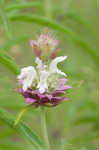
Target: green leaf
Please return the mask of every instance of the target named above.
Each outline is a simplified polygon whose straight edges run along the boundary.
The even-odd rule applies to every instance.
[[[15,63],[11,57],[7,55],[3,52],[1,50],[0,55],[0,63],[7,67],[10,71],[17,75],[18,74],[20,73],[20,69],[16,63]]]
[[[42,7],[42,3],[38,2],[27,2],[29,3],[25,2],[27,3],[14,4],[7,7],[4,9],[8,12],[16,9],[21,10],[27,8],[34,8],[32,7],[37,8],[35,7],[40,8]]]
[[[6,111],[2,109],[0,109],[0,120],[4,121],[4,122],[12,128],[16,130],[22,137],[23,135],[24,140],[25,139],[34,145],[40,150],[44,150],[45,148],[45,147],[37,135],[26,125],[22,122],[20,121],[17,125],[15,129],[14,124],[14,120],[15,120],[11,114]]]
[[[21,122],[21,130],[25,132],[24,133],[26,137],[31,143],[36,145],[37,146],[39,150],[44,150],[45,148],[45,147],[38,137],[35,133],[34,134],[32,130],[31,132],[31,129],[27,126]]]
[[[73,32],[73,31],[68,28],[64,27],[64,26],[59,24],[53,20],[49,20],[48,18],[36,16],[24,15],[18,14],[20,15],[17,15],[9,16],[12,21],[16,21],[23,22],[32,23],[41,25],[46,26],[53,29],[61,32],[67,35],[69,35],[76,44],[83,48],[83,50],[89,54],[93,59],[95,62],[99,64],[99,57],[97,53],[95,52],[98,51],[94,49],[84,41],[80,39],[80,37],[74,33]]]

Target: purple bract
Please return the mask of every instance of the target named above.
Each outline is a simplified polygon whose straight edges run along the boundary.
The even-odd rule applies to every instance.
[[[68,100],[68,98],[61,95],[65,93],[65,91],[71,88],[71,86],[65,85],[63,84],[68,80],[64,79],[62,79],[59,81],[59,85],[58,89],[49,94],[48,92],[48,94],[46,93],[41,94],[39,91],[40,90],[34,90],[34,91],[30,89],[28,89],[25,91],[21,88],[18,89],[19,93],[21,93],[24,97],[26,100],[26,104],[32,104],[36,107],[41,106],[45,106],[50,107],[58,105],[56,104],[60,104],[60,103]]]

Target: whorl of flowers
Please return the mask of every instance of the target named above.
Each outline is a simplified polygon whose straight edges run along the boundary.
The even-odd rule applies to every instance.
[[[66,56],[64,56],[56,57],[58,50],[57,51],[58,41],[56,40],[54,40],[52,35],[51,34],[43,33],[45,34],[41,34],[37,41],[36,40],[32,40],[30,41],[33,51],[34,55],[36,56],[35,61],[36,67],[30,66],[22,68],[21,71],[20,75],[18,75],[18,80],[21,87],[21,88],[18,89],[19,93],[21,93],[24,97],[26,99],[26,103],[29,104],[34,104],[35,107],[42,106],[55,106],[60,103],[68,100],[65,96],[64,98],[65,91],[70,88],[72,87],[64,84],[68,81],[67,80],[66,78],[65,80],[66,74],[59,69],[58,70],[57,64],[63,61],[68,57]]]

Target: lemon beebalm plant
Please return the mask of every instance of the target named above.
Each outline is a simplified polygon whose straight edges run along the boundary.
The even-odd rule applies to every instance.
[[[46,125],[46,108],[51,108],[56,106],[63,102],[68,101],[68,99],[66,96],[66,91],[71,88],[73,88],[69,85],[67,85],[67,77],[66,73],[60,70],[57,65],[59,64],[57,63],[61,63],[67,59],[67,56],[57,56],[59,50],[58,49],[58,40],[57,40],[53,38],[53,34],[50,32],[46,32],[42,33],[38,39],[39,40],[31,40],[30,43],[31,47],[32,45],[32,50],[35,57],[35,67],[33,66],[28,66],[21,69],[20,73],[17,77],[19,86],[18,91],[25,99],[27,106],[33,106],[36,108],[40,107],[41,111],[41,120],[44,139],[46,150],[51,150],[49,142],[47,130]],[[16,118],[15,126],[18,122],[18,121],[26,109],[24,109],[19,115],[17,119]]]

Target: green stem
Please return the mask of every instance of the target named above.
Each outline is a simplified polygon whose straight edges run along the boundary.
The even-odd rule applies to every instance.
[[[45,108],[42,107],[41,110],[41,122],[43,134],[44,139],[46,148],[46,150],[50,150],[50,146],[49,142],[47,129],[46,122],[46,112]]]

